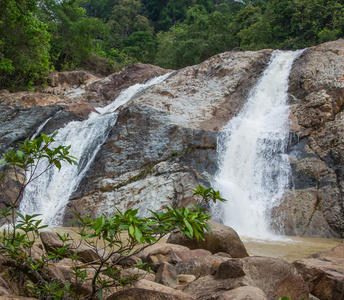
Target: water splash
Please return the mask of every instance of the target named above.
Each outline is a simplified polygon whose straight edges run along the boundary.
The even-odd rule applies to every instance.
[[[292,64],[296,57],[301,54],[301,51],[291,52],[274,51],[269,65],[250,94],[241,112],[226,125],[220,137],[218,149],[220,159],[220,169],[215,179],[214,186],[229,201],[221,206],[222,219],[226,225],[233,227],[240,235],[268,238],[273,236],[269,229],[269,212],[274,205],[279,202],[289,184],[290,166],[288,157],[285,153],[288,141],[289,125],[288,127],[289,108],[287,104],[288,96],[288,79]]]
[[[84,175],[92,163],[96,155],[100,148],[106,140],[111,128],[116,124],[118,113],[115,111],[130,100],[136,95],[145,89],[161,82],[170,76],[170,74],[166,74],[162,76],[154,78],[143,84],[137,84],[122,92],[116,99],[116,100],[106,107],[97,109],[100,114],[95,113],[91,113],[88,119],[82,122],[71,122],[59,130],[52,147],[60,145],[71,145],[70,154],[79,159],[77,166],[63,163],[60,172],[55,167],[45,173],[29,185],[26,189],[20,205],[19,210],[22,214],[40,214],[40,219],[42,219],[42,223],[52,226],[57,226],[61,224],[63,217],[65,208],[68,203],[70,196],[77,188]],[[37,174],[45,169],[46,162],[43,161],[38,164]]]

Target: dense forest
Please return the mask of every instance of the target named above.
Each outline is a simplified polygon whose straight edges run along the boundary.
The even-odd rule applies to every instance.
[[[53,70],[63,71],[81,68],[95,70],[103,74],[116,71],[135,62],[151,63],[166,68],[176,69],[189,65],[196,64],[217,53],[232,50],[256,50],[264,48],[285,49],[294,49],[307,47],[343,37],[344,29],[344,1],[318,0],[258,0],[246,1],[224,0],[0,0],[0,88],[16,89],[23,88],[31,88],[35,85],[44,83],[45,75]]]

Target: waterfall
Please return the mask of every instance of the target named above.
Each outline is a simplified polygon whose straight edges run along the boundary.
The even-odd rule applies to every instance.
[[[25,215],[40,214],[39,218],[42,219],[42,223],[52,226],[57,226],[61,224],[65,208],[68,203],[70,196],[77,188],[84,175],[92,163],[97,153],[102,145],[106,140],[111,128],[116,124],[117,118],[116,110],[130,100],[136,95],[145,89],[166,79],[171,74],[166,74],[162,76],[154,78],[143,84],[137,84],[130,87],[121,93],[112,103],[105,107],[97,109],[100,114],[95,113],[91,113],[87,120],[80,122],[75,121],[68,123],[65,127],[60,129],[52,146],[65,145],[63,146],[71,145],[70,154],[78,159],[78,165],[70,165],[67,163],[63,163],[60,171],[56,168],[52,168],[30,184],[26,189],[19,208],[20,212]],[[37,175],[44,169],[47,162],[41,161],[38,166]]]
[[[220,135],[218,146],[220,168],[215,178],[214,187],[219,190],[227,202],[221,205],[221,217],[224,223],[232,227],[241,235],[262,238],[268,238],[274,236],[269,231],[269,213],[272,207],[280,201],[289,184],[290,166],[288,157],[285,153],[288,142],[289,127],[288,122],[289,112],[288,103],[288,79],[292,64],[296,57],[301,54],[301,51],[291,52],[274,51],[270,62],[257,84],[251,91],[241,112],[227,124]]]

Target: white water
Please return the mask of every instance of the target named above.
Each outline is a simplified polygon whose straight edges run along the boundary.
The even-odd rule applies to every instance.
[[[80,122],[72,122],[60,129],[52,147],[60,145],[71,145],[70,154],[78,159],[78,165],[70,165],[67,163],[63,163],[60,172],[55,168],[51,169],[43,175],[34,181],[27,187],[19,208],[20,213],[29,215],[36,214],[41,214],[42,223],[52,226],[57,226],[61,224],[65,208],[68,203],[70,195],[75,191],[84,175],[93,161],[100,148],[105,141],[111,128],[115,125],[117,118],[116,110],[127,102],[140,92],[148,87],[161,82],[171,74],[167,74],[162,76],[154,78],[144,84],[137,84],[122,92],[116,99],[116,100],[106,107],[97,109],[100,114],[92,113],[87,120]],[[45,167],[46,162],[42,161],[39,165],[36,174],[39,174]]]
[[[269,230],[269,210],[279,202],[289,184],[290,166],[288,157],[285,152],[287,146],[289,129],[288,123],[289,111],[287,103],[288,78],[293,61],[302,51],[288,52],[275,51],[269,65],[250,94],[240,114],[231,120],[224,129],[219,141],[220,168],[213,186],[220,191],[223,197],[229,201],[221,206],[222,219],[226,225],[233,227],[239,235],[260,238],[275,238]]]

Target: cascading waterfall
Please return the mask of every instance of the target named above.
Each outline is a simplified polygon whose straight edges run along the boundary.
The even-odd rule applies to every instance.
[[[71,122],[59,130],[52,147],[60,145],[71,145],[70,154],[78,159],[78,165],[70,165],[64,162],[59,172],[55,167],[49,170],[29,185],[26,189],[19,208],[20,212],[25,215],[40,214],[40,219],[42,219],[42,223],[52,226],[57,226],[61,224],[65,208],[69,200],[70,195],[75,191],[84,175],[93,161],[100,148],[105,141],[111,129],[115,124],[117,120],[117,108],[126,103],[141,91],[166,79],[171,74],[167,74],[152,79],[144,84],[137,84],[130,87],[119,95],[114,102],[103,108],[97,109],[100,114],[92,113],[87,120],[80,122]],[[38,164],[37,174],[44,170],[46,162],[42,161]]]
[[[220,169],[215,179],[214,186],[228,202],[221,204],[221,217],[224,223],[234,228],[240,235],[261,238],[268,238],[274,236],[269,232],[268,219],[269,211],[282,197],[289,184],[290,166],[288,157],[285,153],[288,142],[289,128],[288,124],[289,110],[287,103],[288,97],[288,79],[292,64],[296,57],[301,54],[301,51],[291,52],[274,51],[269,65],[264,72],[256,86],[252,90],[241,112],[226,125],[219,139],[218,152],[219,150]]]

